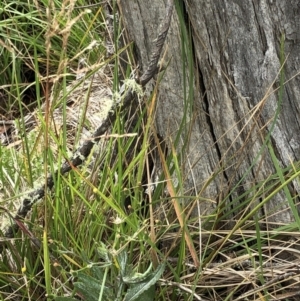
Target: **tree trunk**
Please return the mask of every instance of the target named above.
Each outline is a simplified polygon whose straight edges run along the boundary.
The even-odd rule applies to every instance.
[[[170,144],[176,140],[176,135],[180,127],[185,126],[185,131],[181,132],[180,143],[177,147],[178,153],[186,141],[182,161],[187,195],[196,194],[200,200],[197,213],[202,216],[211,213],[221,200],[226,200],[225,206],[228,210],[233,209],[226,219],[237,219],[241,210],[238,206],[243,203],[243,194],[276,172],[276,161],[281,168],[296,162],[300,159],[300,141],[299,134],[300,126],[299,77],[296,76],[300,66],[299,55],[300,51],[299,32],[300,4],[296,1],[263,0],[259,1],[187,0],[183,4],[177,5],[167,39],[167,45],[164,61],[172,60],[160,85],[156,119],[157,132]],[[123,21],[131,39],[136,43],[139,66],[144,67],[149,60],[152,42],[155,38],[162,19],[165,15],[165,5],[163,0],[121,0],[119,5]],[[261,207],[259,214],[266,217],[265,222],[272,223],[288,223],[295,220],[285,194],[298,195],[300,188],[297,181],[293,181],[288,185],[289,192],[280,191]],[[183,44],[184,30],[179,20],[185,20],[185,27],[191,29],[191,45]],[[262,201],[262,194],[258,191],[264,187],[251,190],[253,195],[252,208]],[[280,85],[281,58],[286,58],[283,67],[286,84]],[[190,56],[182,55],[193,50],[193,64],[189,60]],[[184,12],[184,18],[179,18],[178,14]],[[193,103],[188,101],[192,95]],[[228,222],[225,227],[233,226]],[[272,192],[268,191],[266,197]]]

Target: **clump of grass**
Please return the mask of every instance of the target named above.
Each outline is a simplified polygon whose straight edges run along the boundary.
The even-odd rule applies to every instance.
[[[140,129],[147,126],[143,117],[146,109],[138,108],[140,114],[135,117],[131,113],[129,121],[120,115],[111,132],[103,139],[105,147],[96,147],[85,166],[80,170],[74,169],[66,178],[59,175],[55,178],[54,192],[47,192],[43,203],[35,208],[27,221],[28,230],[21,221],[18,224],[21,230],[11,246],[3,252],[0,277],[1,298],[12,299],[18,298],[36,300],[41,296],[51,298],[73,293],[73,281],[69,282],[74,270],[85,270],[86,275],[88,267],[100,261],[99,246],[103,241],[112,254],[128,252],[128,263],[113,261],[114,255],[105,273],[109,270],[109,283],[116,286],[120,271],[124,284],[131,286],[135,290],[121,289],[118,293],[119,298],[126,293],[128,299],[133,300],[130,294],[136,297],[141,296],[142,292],[135,292],[141,284],[144,291],[151,289],[161,274],[162,270],[153,278],[153,273],[142,276],[149,266],[150,255],[145,256],[155,243],[150,240],[143,214],[145,208],[143,183],[145,159],[150,151],[149,146],[149,136],[139,137]],[[8,36],[4,37],[21,48],[28,56],[19,60],[20,67],[27,63],[35,74],[34,80],[25,87],[34,86],[36,90],[35,110],[33,114],[34,131],[28,132],[27,117],[29,111],[24,103],[23,91],[18,91],[13,95],[14,101],[8,103],[7,111],[19,109],[19,136],[14,137],[16,141],[9,144],[9,148],[2,146],[1,175],[6,202],[3,206],[3,216],[18,206],[8,204],[19,197],[21,192],[28,190],[33,185],[42,181],[60,165],[69,155],[68,131],[67,124],[69,105],[65,100],[70,97],[67,87],[69,78],[75,77],[74,66],[78,60],[84,57],[87,63],[83,70],[85,74],[84,80],[90,81],[90,85],[81,96],[85,101],[85,106],[78,116],[78,123],[74,134],[79,135],[75,140],[72,136],[73,144],[82,140],[81,132],[92,127],[86,111],[96,109],[89,99],[93,91],[93,81],[99,69],[107,65],[107,76],[109,88],[113,89],[112,81],[118,86],[118,72],[109,69],[111,63],[118,71],[119,61],[118,54],[125,50],[119,49],[119,24],[114,24],[116,29],[113,35],[117,41],[111,41],[115,46],[116,55],[108,58],[103,41],[105,34],[112,34],[107,27],[103,6],[94,6],[94,15],[75,5],[75,1],[66,1],[60,4],[52,2],[48,4],[41,2],[30,5],[22,3],[7,11],[6,3],[2,3],[7,26],[15,27],[21,37],[21,42]],[[26,18],[30,18],[33,29],[37,30],[42,23],[41,38],[27,35],[21,36],[21,31],[29,31],[28,27],[22,27],[29,23]],[[26,11],[21,13],[26,20],[25,24],[15,24],[21,6]],[[22,82],[21,75],[12,69],[13,77],[19,76],[9,89],[13,86],[20,87]],[[119,70],[126,75],[133,66],[127,61],[127,70]],[[14,55],[14,50],[5,48],[7,57]],[[55,117],[62,119],[62,127],[57,127]],[[90,48],[95,38],[101,46]],[[70,106],[77,106],[76,98],[71,100]],[[60,108],[61,116],[55,116],[56,109]],[[87,277],[81,275],[78,279],[79,283]],[[4,94],[10,94],[4,83]],[[18,178],[11,180],[11,174],[17,174]],[[113,13],[115,9],[115,5],[109,8]],[[128,59],[133,56],[128,52]]]
[[[57,175],[53,191],[47,191],[44,199],[24,222],[19,222],[20,231],[2,254],[0,266],[0,300],[42,300],[46,299],[67,300],[81,299],[86,300],[139,300],[242,300],[246,298],[272,300],[270,296],[295,300],[298,273],[299,221],[294,198],[287,189],[289,183],[299,177],[299,162],[284,169],[280,168],[273,155],[275,173],[254,185],[241,195],[235,197],[238,184],[224,194],[213,214],[194,218],[190,213],[201,197],[186,193],[182,163],[187,140],[183,144],[182,152],[178,151],[180,135],[185,131],[193,110],[193,86],[185,82],[185,114],[176,139],[166,155],[156,134],[154,124],[157,90],[160,78],[150,97],[143,96],[128,114],[119,114],[111,130],[94,149],[84,166],[79,169],[75,168],[66,176]],[[96,104],[91,102],[95,78],[101,69],[106,71],[106,84],[112,93],[118,91],[120,77],[127,78],[135,66],[131,45],[124,45],[121,26],[115,17],[110,30],[106,12],[117,14],[115,0],[110,8],[95,4],[86,8],[85,1],[20,2],[2,1],[0,5],[0,37],[2,74],[0,86],[7,99],[3,114],[9,119],[18,116],[19,137],[7,147],[0,145],[0,178],[2,185],[1,220],[17,207],[19,197],[44,179],[67,159],[86,134],[85,130],[94,127],[88,116],[91,108],[96,111]],[[277,208],[263,216],[259,215],[259,209],[280,191],[284,192],[295,216],[295,223],[270,230],[264,220],[281,209]],[[181,5],[176,5],[182,31],[183,55],[188,57],[187,74],[193,79],[193,57],[189,33],[184,24]],[[78,122],[72,132],[67,126],[70,107],[78,105],[78,99],[70,97],[87,80],[89,84],[81,95],[82,107],[78,114]],[[162,168],[153,192],[145,195],[145,187],[151,192],[153,156],[160,162]],[[34,110],[34,131],[29,131],[26,116]],[[237,209],[241,212],[234,220],[234,226],[229,230],[222,227],[231,221]],[[74,86],[70,84],[82,71],[85,75]],[[109,53],[105,47],[107,43],[114,46],[114,54]],[[77,71],[78,63],[84,57],[85,66]],[[204,187],[223,171],[218,170]],[[30,97],[25,93],[32,87],[34,96]],[[183,207],[185,197],[192,201]],[[58,108],[60,113],[60,123],[55,113]],[[265,146],[272,152],[271,145],[266,141]],[[29,70],[33,76],[26,77]],[[292,232],[294,239],[288,240]]]

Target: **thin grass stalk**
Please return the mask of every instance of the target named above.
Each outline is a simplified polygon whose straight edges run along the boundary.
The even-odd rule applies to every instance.
[[[169,170],[168,170],[165,158],[158,139],[157,135],[154,135],[160,158],[167,185],[167,188],[170,195],[172,199],[172,203],[174,207],[181,229],[184,232],[186,243],[188,247],[194,262],[194,265],[199,268],[200,264],[199,259],[192,240],[186,225],[184,213],[176,196]],[[174,148],[172,152],[175,152]]]

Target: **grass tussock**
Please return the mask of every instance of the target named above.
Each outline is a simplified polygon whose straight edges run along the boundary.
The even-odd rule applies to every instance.
[[[4,238],[6,247],[0,258],[0,300],[222,300],[299,300],[299,275],[300,225],[295,196],[290,193],[289,184],[299,178],[300,167],[298,161],[284,169],[280,168],[274,154],[273,159],[275,173],[256,183],[242,194],[236,194],[240,182],[224,193],[213,213],[194,217],[191,213],[201,202],[208,201],[202,197],[202,191],[197,195],[191,195],[184,190],[183,160],[176,152],[176,144],[167,150],[154,129],[155,107],[159,82],[164,79],[161,73],[151,95],[140,94],[138,101],[125,112],[121,112],[109,131],[94,148],[84,165],[63,176],[58,173],[52,191],[47,191],[42,202],[38,203],[24,221],[18,221],[19,231],[12,240]],[[132,50],[132,45],[127,43],[116,3],[88,3],[84,1],[4,1],[0,5],[0,27],[1,73],[0,80],[1,120],[5,121],[0,125],[1,133],[0,155],[1,211],[0,221],[2,231],[10,223],[23,195],[43,184],[48,175],[56,170],[90,135],[103,119],[106,103],[118,93],[121,81],[128,78],[137,67]],[[284,192],[295,218],[294,224],[272,225],[267,220],[274,214],[284,214],[288,207],[274,208],[261,216],[260,209],[279,192]],[[179,5],[177,11],[182,29],[182,43],[190,43],[189,35],[185,28]],[[204,189],[223,171],[219,170],[203,184]],[[187,92],[194,87],[186,86],[188,107],[194,94]],[[272,149],[267,137],[265,145],[272,154]],[[181,201],[186,198],[192,200],[185,207]],[[192,64],[192,52],[186,54]],[[254,157],[253,166],[258,159]]]

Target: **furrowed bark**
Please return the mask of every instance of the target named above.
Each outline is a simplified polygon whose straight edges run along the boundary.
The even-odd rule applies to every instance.
[[[259,183],[263,183],[271,175],[277,174],[273,158],[281,168],[292,164],[298,168],[300,159],[299,118],[300,81],[299,77],[300,63],[298,56],[300,45],[299,25],[300,7],[296,0],[287,2],[268,0],[243,2],[216,0],[187,0],[181,2],[184,18],[181,25],[174,15],[166,43],[168,50],[166,60],[172,59],[160,86],[156,114],[156,124],[158,133],[171,147],[184,120],[186,129],[180,136],[181,141],[186,141],[186,148],[182,151],[183,142],[176,147],[176,152],[182,154],[182,168],[185,179],[185,187],[186,195],[196,195],[200,200],[193,216],[208,216],[215,213],[219,203],[223,201],[223,213],[231,211],[222,227],[229,230],[244,212],[243,202],[252,195],[248,192]],[[154,23],[163,17],[161,13],[165,1],[157,0],[150,1],[144,0],[122,0],[123,19],[130,36],[136,43],[139,61],[143,67],[148,60],[149,49],[155,33]],[[293,222],[295,218],[283,189],[257,210],[258,216],[263,218],[261,224],[274,226]],[[299,207],[300,184],[293,180],[287,187],[295,205]],[[193,52],[193,77],[188,74],[188,58],[182,55],[184,47],[189,47]],[[191,35],[191,45],[183,44],[180,28],[184,22]],[[190,116],[183,116],[184,101],[193,93]],[[280,85],[281,55],[287,58],[283,66],[285,81],[280,97]],[[257,191],[253,190],[253,200],[249,209],[253,209],[261,203],[265,196],[256,197]],[[268,148],[264,146],[269,134]],[[268,190],[266,196],[273,192]]]

